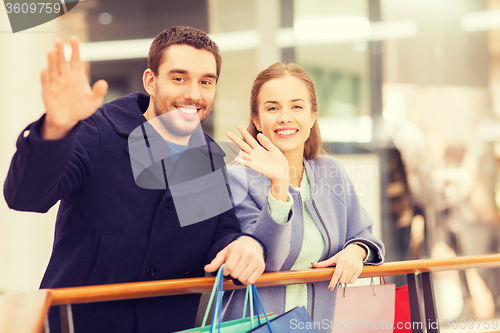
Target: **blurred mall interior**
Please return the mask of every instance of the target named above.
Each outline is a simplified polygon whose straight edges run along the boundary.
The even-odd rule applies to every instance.
[[[386,244],[386,261],[500,253],[500,0],[143,0],[83,0],[67,15],[34,28],[12,35],[6,13],[0,13],[0,92],[3,108],[0,118],[0,179],[5,179],[18,135],[23,128],[43,114],[39,74],[46,62],[46,53],[58,36],[67,41],[72,34],[78,36],[83,43],[81,50],[92,82],[105,78],[110,87],[106,101],[143,89],[141,78],[146,67],[148,47],[154,36],[164,29],[176,25],[188,25],[207,31],[220,46],[223,64],[212,113],[203,125],[206,132],[219,141],[225,141],[225,133],[248,123],[250,89],[257,72],[278,61],[293,61],[305,68],[315,81],[319,102],[319,122],[325,149],[342,161],[363,203],[376,222],[374,231]],[[0,294],[37,289],[50,255],[57,206],[44,215],[10,211],[4,201],[0,200]],[[434,274],[434,283],[439,318],[498,318],[500,313],[500,276],[498,268]],[[404,276],[390,280],[404,285]]]

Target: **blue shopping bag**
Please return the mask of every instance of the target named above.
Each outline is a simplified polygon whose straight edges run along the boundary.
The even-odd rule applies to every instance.
[[[214,332],[216,329],[218,333],[245,333],[249,332],[264,333],[287,333],[291,332],[302,333],[320,333],[315,329],[311,318],[305,307],[296,307],[280,315],[271,315],[266,313],[257,289],[255,285],[248,285],[246,293],[242,319],[233,320],[225,322],[221,322],[223,283],[223,276],[222,274],[224,265],[222,265],[218,272],[201,327],[182,331],[178,333]],[[212,319],[212,324],[207,326],[206,322],[215,297],[214,309]],[[245,317],[248,302],[250,305],[250,317]]]
[[[317,329],[314,328],[314,324],[307,310],[303,307],[296,307],[282,314],[269,319],[266,316],[266,322],[247,332],[264,333],[288,333],[292,332],[303,333],[319,333]],[[257,315],[259,315],[259,305],[264,313],[264,308],[256,287],[252,285],[258,306],[255,307],[257,311]]]
[[[202,323],[201,327],[181,331],[176,333],[214,332],[213,331],[228,333],[245,333],[261,324],[261,320],[263,320],[264,314],[256,316],[254,314],[254,302],[255,298],[254,293],[253,286],[249,285],[247,287],[243,312],[241,319],[221,322],[222,301],[223,281],[223,276],[222,274],[224,266],[223,264],[218,272]],[[215,299],[213,315],[211,325],[206,325],[206,324],[210,310]],[[245,317],[248,302],[250,305],[250,317]],[[271,318],[276,317],[269,314],[267,315]]]

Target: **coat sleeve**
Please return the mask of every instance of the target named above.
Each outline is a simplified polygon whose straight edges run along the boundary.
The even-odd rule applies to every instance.
[[[41,129],[44,119],[44,115],[39,120],[29,125],[20,135],[17,141],[17,150],[12,159],[4,186],[4,195],[9,208],[17,210],[45,213],[59,200],[64,198],[70,193],[84,184],[89,179],[97,164],[100,150],[98,129],[91,120],[79,123],[64,138],[57,140],[44,140],[41,136]]]
[[[284,263],[289,254],[291,238],[291,220],[293,216],[293,206],[288,217],[288,222],[284,223],[279,223],[274,220],[271,215],[267,198],[268,190],[262,185],[261,180],[262,176],[240,165],[236,165],[228,168],[229,178],[229,182],[235,205],[235,212],[240,225],[243,232],[250,234],[258,238],[262,243],[266,250],[266,271],[279,271]]]
[[[261,240],[252,234],[242,232],[239,222],[235,214],[234,199],[232,196],[231,189],[228,182],[226,184],[232,203],[232,208],[219,215],[216,231],[213,239],[212,244],[207,256],[207,264],[211,262],[214,259],[218,252],[222,250],[232,242],[242,236],[247,236],[254,239],[262,246],[264,257],[265,258],[267,254],[266,248]],[[221,166],[223,168],[223,172],[227,175],[227,170],[225,166]]]
[[[347,209],[347,232],[346,236],[347,240],[343,248],[354,242],[360,242],[367,245],[373,253],[373,261],[364,263],[370,265],[377,265],[383,263],[384,260],[385,250],[383,243],[376,237],[372,234],[373,221],[367,211],[362,207],[358,196],[355,191],[355,188],[345,171],[339,164],[340,170],[342,170],[343,185]]]

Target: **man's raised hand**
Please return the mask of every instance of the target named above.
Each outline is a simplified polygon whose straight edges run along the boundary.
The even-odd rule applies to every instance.
[[[48,68],[42,70],[41,74],[42,90],[42,96],[46,111],[46,115],[42,130],[42,135],[44,139],[53,140],[62,138],[80,121],[90,117],[102,103],[108,88],[106,81],[100,80],[95,83],[91,89],[81,61],[79,51],[79,43],[76,37],[71,37],[70,42],[73,51],[69,65],[64,57],[63,44],[61,40],[56,40],[55,44],[56,50],[53,50],[48,53]]]

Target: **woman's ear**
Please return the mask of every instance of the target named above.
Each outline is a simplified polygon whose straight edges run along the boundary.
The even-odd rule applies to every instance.
[[[251,118],[256,128],[259,132],[262,132],[261,127],[260,121],[259,121],[258,117],[256,117],[252,116]]]
[[[144,71],[143,76],[143,85],[146,92],[152,97],[154,97],[155,93],[155,80],[156,78],[152,70],[148,68]]]
[[[315,122],[317,119],[317,112],[312,112],[312,122],[310,127],[312,130],[312,126],[313,127]]]

